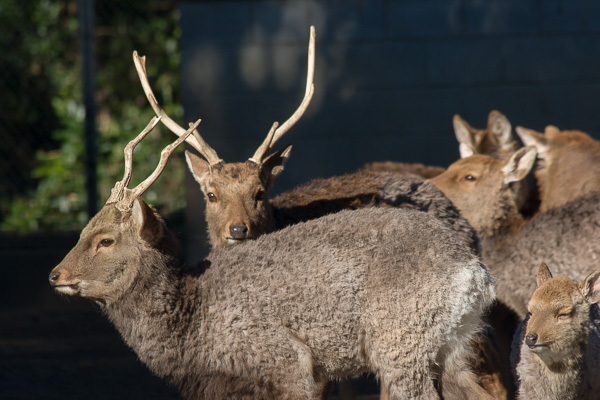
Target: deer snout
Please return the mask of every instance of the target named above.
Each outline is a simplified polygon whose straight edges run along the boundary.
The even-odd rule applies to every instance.
[[[229,231],[231,238],[238,240],[242,240],[247,238],[248,234],[248,228],[246,224],[232,224],[229,229]]]
[[[79,280],[75,279],[72,279],[68,271],[62,270],[58,267],[54,268],[49,275],[49,282],[52,287],[59,292],[70,295],[73,295],[79,293]]]
[[[537,345],[538,335],[536,334],[529,334],[531,335],[527,335],[525,339],[525,343],[531,348],[531,347],[535,347]]]
[[[60,272],[52,270],[49,276],[49,282],[51,286],[56,287],[60,277]]]

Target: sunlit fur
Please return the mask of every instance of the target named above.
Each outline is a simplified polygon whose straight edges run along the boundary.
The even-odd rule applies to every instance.
[[[164,245],[170,242],[168,229],[142,201],[137,199],[131,212],[123,214],[107,204],[83,231],[78,244],[50,274],[52,285],[78,287],[84,282],[94,281],[93,291],[82,288],[76,294],[94,299],[140,358],[154,373],[179,387],[184,397],[192,399],[319,399],[328,381],[371,371],[377,374],[392,399],[439,397],[435,382],[442,378],[441,392],[445,399],[489,399],[466,366],[471,353],[468,343],[483,327],[482,315],[494,300],[494,286],[487,270],[469,248],[456,240],[454,233],[438,220],[422,212],[392,208],[373,208],[342,212],[296,225],[245,243],[212,252],[198,269],[182,269]],[[101,238],[111,238],[115,242],[103,248]]]

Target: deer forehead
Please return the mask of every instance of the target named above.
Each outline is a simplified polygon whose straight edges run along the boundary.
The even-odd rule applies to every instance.
[[[544,310],[548,312],[557,311],[563,308],[571,307],[584,299],[579,291],[577,284],[567,278],[561,277],[557,277],[549,280],[540,285],[533,295],[529,303],[530,312],[540,311]]]
[[[131,213],[125,213],[117,209],[114,204],[107,204],[93,217],[85,228],[81,232],[80,238],[87,236],[98,234],[100,232],[106,232],[117,229],[127,220],[127,216]]]
[[[206,186],[209,187],[218,188],[222,190],[239,190],[242,188],[253,189],[257,190],[263,186],[262,174],[262,170],[260,166],[252,162],[247,162],[243,163],[231,163],[225,164],[212,168],[210,176]]]
[[[467,174],[476,174],[478,178],[496,174],[496,175],[501,176],[501,171],[503,166],[502,162],[490,156],[479,154],[474,155],[457,161],[448,167],[447,173],[441,174],[445,176],[460,177]],[[439,179],[443,179],[442,175]],[[434,181],[435,178],[431,180]]]

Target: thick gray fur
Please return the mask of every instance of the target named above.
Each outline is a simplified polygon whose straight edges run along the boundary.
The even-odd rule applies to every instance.
[[[249,242],[215,251],[203,262],[207,272],[183,271],[161,243],[171,243],[170,236],[155,213],[147,213],[140,227],[129,213],[121,213],[108,204],[83,231],[79,242],[53,273],[69,274],[70,286],[64,290],[74,291],[77,276],[104,276],[107,296],[99,294],[98,281],[94,281],[94,298],[131,348],[152,371],[178,387],[188,399],[316,399],[322,396],[322,387],[329,381],[370,371],[376,373],[387,388],[391,399],[438,399],[440,390],[445,399],[487,398],[468,369],[469,341],[483,328],[482,315],[495,299],[494,285],[488,271],[469,248],[456,239],[456,234],[438,219],[421,212],[391,208],[372,208],[342,212],[283,229]],[[119,227],[118,239],[110,249],[112,261],[100,264],[86,257],[110,225]],[[85,297],[85,286],[77,292]],[[147,207],[140,199],[136,206]]]
[[[364,207],[395,207],[422,211],[439,219],[453,230],[461,242],[472,248],[476,253],[480,255],[480,241],[475,231],[448,198],[434,184],[415,174],[402,172],[393,172],[370,170],[360,170],[353,173],[326,178],[317,178],[279,195],[271,200],[275,222],[275,230],[300,222],[316,218],[345,209],[356,209]]]
[[[482,235],[483,259],[485,264],[491,266],[493,275],[497,278],[496,284],[498,298],[517,312],[522,319],[527,312],[527,304],[536,288],[536,273],[541,262],[551,265],[555,276],[564,276],[575,281],[582,281],[589,273],[598,268],[600,257],[600,192],[596,192],[546,212],[537,214],[530,220],[523,222],[523,229],[506,230],[493,236]]]

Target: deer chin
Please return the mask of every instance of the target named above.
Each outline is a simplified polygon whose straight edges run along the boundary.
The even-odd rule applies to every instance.
[[[247,239],[245,238],[241,239],[237,239],[230,237],[224,237],[225,241],[227,244],[228,245],[232,245],[241,243]]]
[[[59,285],[55,286],[55,290],[60,293],[62,294],[69,295],[71,296],[80,294],[80,288],[78,284],[71,284],[65,285],[67,284],[63,285]]]
[[[533,352],[536,353],[542,353],[549,350],[549,346],[545,343],[540,343],[542,344],[537,343],[534,345],[528,345],[528,349]]]

